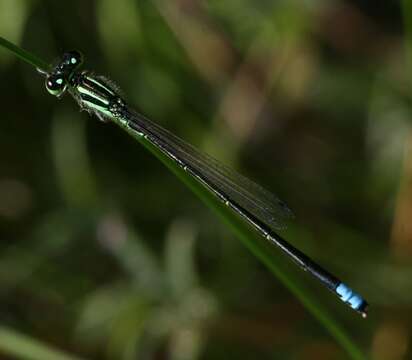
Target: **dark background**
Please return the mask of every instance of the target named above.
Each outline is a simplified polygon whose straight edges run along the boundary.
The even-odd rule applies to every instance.
[[[278,194],[295,212],[296,220],[289,240],[355,288],[371,303],[369,320],[363,320],[315,283],[310,285],[321,301],[363,351],[373,359],[407,359],[411,357],[412,155],[410,61],[404,24],[409,11],[396,1],[314,1],[194,0],[46,1],[0,0],[0,35],[49,61],[55,61],[64,50],[77,49],[85,53],[85,68],[107,75],[119,85],[129,102],[166,128]],[[59,101],[47,94],[40,75],[5,50],[0,50],[1,121],[0,128],[0,318],[2,326],[77,356],[92,359],[345,359],[349,357],[336,341],[202,203],[155,158],[119,128],[88,116],[67,96]],[[9,341],[0,330],[0,350],[7,359]]]

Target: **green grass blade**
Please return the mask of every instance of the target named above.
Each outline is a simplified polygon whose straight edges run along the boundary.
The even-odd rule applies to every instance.
[[[30,53],[1,37],[0,38],[0,46],[1,46],[9,50],[14,53],[17,57],[29,64],[43,71],[45,71],[48,69],[49,65],[33,54]]]
[[[317,297],[312,295],[298,279],[286,273],[278,264],[271,253],[272,247],[268,249],[267,243],[261,239],[256,237],[256,235],[246,223],[198,182],[174,162],[154,146],[123,125],[119,121],[118,125],[123,128],[133,137],[143,145],[163,163],[184,183],[211,209],[224,221],[254,255],[292,292],[306,308],[329,332],[346,351],[349,355],[351,359],[362,360],[367,359],[360,349],[355,345],[346,332],[327,312],[322,304],[317,301]]]
[[[256,235],[247,224],[199,183],[184,171],[174,162],[162,153],[155,147],[137,135],[119,122],[116,123],[125,130],[143,145],[160,160],[192,190],[209,207],[217,213],[220,217],[232,230],[240,239],[244,244],[299,300],[307,309],[329,332],[349,355],[351,359],[360,360],[367,359],[361,351],[350,338],[344,329],[329,315],[324,307],[305,287],[298,278],[290,274],[279,265],[273,254],[273,246],[269,252],[266,242]],[[0,43],[20,57],[25,61],[37,67],[44,68],[44,63],[28,53],[11,44],[3,39]]]
[[[0,353],[10,355],[14,358],[32,360],[79,360],[81,358],[70,355],[64,353],[29,337],[18,333],[5,327],[0,327]]]

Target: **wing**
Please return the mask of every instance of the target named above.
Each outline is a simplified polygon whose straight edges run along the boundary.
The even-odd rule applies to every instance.
[[[202,176],[207,181],[208,185],[222,194],[227,198],[240,206],[271,228],[279,230],[286,227],[286,221],[293,218],[293,214],[286,204],[273,194],[259,185],[221,163],[212,157],[206,154],[201,152],[194,147],[162,127],[148,119],[136,111],[130,110],[127,116],[132,128],[139,131],[148,136],[148,140],[153,136],[156,142],[167,151],[170,156],[184,167],[186,166]]]

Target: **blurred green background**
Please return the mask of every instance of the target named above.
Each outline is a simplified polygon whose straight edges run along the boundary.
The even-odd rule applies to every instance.
[[[0,35],[52,63],[64,50],[79,49],[86,57],[85,67],[108,76],[118,84],[128,101],[163,126],[276,193],[291,206],[297,217],[286,238],[360,292],[371,304],[369,319],[364,321],[313,280],[290,265],[354,341],[371,359],[410,359],[412,322],[412,149],[410,68],[412,57],[408,46],[411,5],[392,1],[369,1],[139,0],[52,1],[0,0]],[[222,222],[152,155],[118,128],[79,112],[76,104],[67,96],[60,101],[46,94],[42,77],[7,51],[0,49],[1,124],[0,128],[0,358],[76,359],[346,359],[349,355],[287,289],[243,246]]]

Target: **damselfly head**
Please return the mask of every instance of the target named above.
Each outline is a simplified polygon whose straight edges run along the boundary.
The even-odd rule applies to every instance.
[[[55,66],[48,72],[42,72],[46,74],[45,86],[49,93],[60,98],[62,97],[67,88],[68,84],[78,68],[80,67],[83,61],[83,57],[81,53],[77,50],[73,50],[64,53],[61,58]]]

